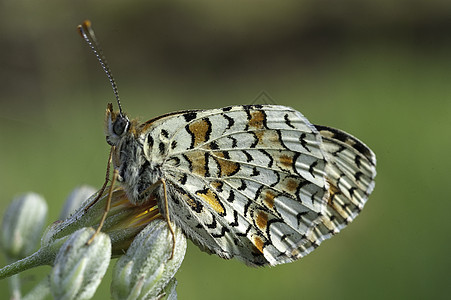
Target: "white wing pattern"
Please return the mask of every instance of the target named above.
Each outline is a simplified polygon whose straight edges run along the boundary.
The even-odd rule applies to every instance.
[[[273,265],[290,262],[306,255],[353,220],[363,207],[374,186],[375,168],[375,157],[371,150],[355,138],[341,131],[321,126],[314,126],[300,113],[288,107],[272,105],[251,105],[247,106],[233,106],[220,109],[181,112],[162,116],[141,125],[141,140],[150,165],[160,170],[158,176],[165,179],[168,189],[169,218],[179,227],[203,250],[228,258],[236,257],[250,265]]]

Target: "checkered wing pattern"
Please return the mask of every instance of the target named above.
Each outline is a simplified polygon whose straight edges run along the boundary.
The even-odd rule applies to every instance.
[[[311,252],[325,239],[336,233],[353,219],[360,212],[374,185],[375,167],[375,156],[365,145],[346,133],[326,127],[314,126],[300,113],[288,107],[271,105],[252,105],[200,111],[187,111],[163,116],[143,124],[141,141],[144,145],[144,152],[151,166],[157,166],[167,184],[169,212],[171,220],[205,251],[227,258],[237,257],[249,265],[274,265],[293,261]]]

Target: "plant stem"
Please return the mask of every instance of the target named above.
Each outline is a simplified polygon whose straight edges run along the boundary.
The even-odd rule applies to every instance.
[[[47,264],[51,264],[52,260],[52,256],[48,253],[47,249],[41,249],[33,254],[25,258],[18,261],[12,263],[0,269],[0,280],[11,276],[19,273],[28,269]]]

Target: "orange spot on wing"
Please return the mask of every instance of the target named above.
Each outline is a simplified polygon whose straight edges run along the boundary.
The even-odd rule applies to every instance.
[[[254,134],[258,141],[258,145],[265,146],[271,146],[272,149],[284,149],[284,146],[282,146],[280,138],[278,134],[275,130],[271,130],[263,128],[258,130],[254,131]]]
[[[222,215],[223,214],[225,213],[224,208],[221,203],[220,203],[216,194],[210,189],[209,189],[205,192],[207,193],[197,192],[196,194],[206,201],[209,205],[209,206],[213,208],[213,210]]]
[[[341,194],[340,190],[327,179],[327,180],[329,184],[329,193],[328,204],[333,207],[334,205],[333,200],[336,194]]]
[[[192,152],[188,152],[185,154],[187,158],[191,164],[192,168],[192,172],[199,175],[203,177],[206,175],[206,162],[204,153],[199,151],[190,151]]]
[[[215,189],[216,189],[222,186],[224,184],[220,181],[213,181],[209,184]]]
[[[253,243],[260,252],[263,253],[263,249],[264,243],[262,239],[258,236],[255,236],[253,239]]]
[[[260,211],[257,213],[256,222],[257,226],[261,229],[264,230],[266,228],[268,219],[268,215],[264,212]]]
[[[197,203],[191,198],[190,197],[186,197],[185,199],[186,203],[189,203],[187,204],[194,208],[197,207]]]
[[[296,191],[298,187],[298,182],[294,179],[291,178],[285,181],[284,182],[285,186],[287,190],[288,191],[292,193]]]
[[[272,209],[274,206],[274,199],[276,195],[272,190],[266,190],[264,194],[263,201],[267,207]]]
[[[258,140],[258,144],[263,145],[264,143],[264,141],[265,131],[261,130],[262,131],[257,131],[254,133],[256,137]]]
[[[235,162],[226,159],[224,153],[220,151],[217,151],[213,154],[219,159],[215,159],[219,165],[221,172],[221,177],[228,176],[230,176],[236,173],[239,169],[239,164]]]
[[[215,151],[214,154],[216,156],[220,158],[225,158],[225,156],[224,152],[219,151]]]
[[[284,167],[291,168],[293,164],[293,157],[286,155],[281,155],[279,159],[280,162]]]
[[[230,161],[224,160],[219,160],[218,163],[220,164],[221,168],[221,176],[230,176],[234,174],[238,171],[239,167],[240,166],[236,163]]]
[[[192,134],[194,135],[194,144],[193,146],[195,147],[201,143],[205,142],[207,138],[207,133],[211,128],[210,129],[210,124],[205,120],[201,119],[196,121],[189,125],[189,129]]]
[[[264,128],[264,123],[265,117],[263,112],[261,111],[254,111],[249,114],[251,114],[251,118],[248,123],[249,127],[259,129]]]

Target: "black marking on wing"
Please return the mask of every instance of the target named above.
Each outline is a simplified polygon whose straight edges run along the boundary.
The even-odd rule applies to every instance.
[[[166,138],[168,138],[169,134],[167,130],[163,129],[161,131],[161,135]]]
[[[263,107],[263,105],[259,104],[251,104],[247,105],[241,105],[244,110],[260,109],[264,108]]]
[[[252,176],[256,176],[260,175],[260,173],[255,166],[254,168],[253,166],[253,170],[251,174],[249,175]]]
[[[288,114],[285,114],[284,117],[285,122],[289,127],[294,128],[296,127],[292,125],[291,121],[288,116]]]
[[[356,187],[352,187],[349,189],[349,193],[352,199],[353,196],[354,198],[354,194],[357,189]]]
[[[291,235],[283,234],[280,239],[282,242],[286,242],[284,241]],[[281,253],[278,255],[279,257],[284,255],[284,253]]]
[[[183,158],[187,161],[188,165],[188,168],[191,173],[193,171],[193,167],[190,159],[184,154],[182,154]]]
[[[249,162],[253,161],[253,157],[245,150],[243,150],[242,153],[244,153],[246,157],[246,161]]]
[[[273,218],[268,220],[266,226],[266,234],[268,238],[267,237],[267,241],[270,241],[272,239],[271,236],[270,228],[272,224],[279,223],[284,223],[283,220],[277,218]],[[257,228],[259,227],[257,226],[256,226]]]
[[[223,116],[226,120],[227,118],[228,124],[226,130],[230,129],[235,123],[235,120],[231,117],[226,114],[223,115]]]
[[[187,207],[188,207],[193,211],[197,213],[201,213],[203,209],[203,205],[200,201],[193,197],[191,197],[180,187],[176,185],[173,185],[173,189],[174,187],[178,192],[179,194],[183,195],[188,198]],[[179,203],[176,196],[172,199],[175,201],[177,200],[176,204],[177,203]]]
[[[179,182],[181,183],[179,184],[185,185],[187,180],[187,174],[184,173],[181,178]]]
[[[244,131],[248,131],[249,127],[249,121],[253,118],[252,117],[250,110],[252,107],[250,106],[244,105],[242,106],[247,115],[247,120],[248,122],[246,122],[246,127],[245,125]]]
[[[180,158],[176,157],[172,157],[168,159],[168,162],[171,162],[172,160],[172,164],[176,167],[179,167],[180,165]]]
[[[204,164],[205,172],[205,177],[210,177],[209,162],[209,154],[210,153],[206,152],[204,154],[205,166]]]
[[[260,186],[257,190],[256,192],[253,200],[256,201],[257,201],[257,198],[258,200],[260,196],[262,191],[265,187],[265,185],[260,185]]]
[[[223,155],[224,155],[224,159],[230,159],[230,155],[228,151],[222,151]]]
[[[252,201],[248,200],[245,205],[244,208],[244,217],[246,217],[248,213],[249,208],[252,203]]]
[[[203,204],[199,201],[196,199],[191,198],[189,199],[193,202],[187,207],[189,207],[194,211],[197,213],[201,213],[203,209]]]
[[[340,145],[338,151],[337,149],[334,153],[333,151],[333,155],[335,155],[335,156],[339,154],[341,152],[345,150],[347,148],[343,145]]]
[[[186,122],[190,122],[191,121],[197,117],[197,113],[194,111],[187,113],[183,115]]]
[[[215,187],[211,186],[218,192],[221,193],[223,190],[224,182],[222,181],[216,181],[214,182],[218,185]]]
[[[206,224],[206,228],[207,227],[211,229],[213,229],[217,227],[217,224],[216,219],[214,215],[212,215],[212,222],[210,224]]]
[[[298,223],[298,227],[302,221],[302,218],[303,216],[308,214],[308,211],[303,211],[305,212],[299,212],[296,216],[297,221]]]
[[[245,232],[244,233],[236,232],[236,234],[237,236],[246,237],[247,235],[250,231],[252,227],[252,226],[253,225],[249,224]]]
[[[265,156],[269,158],[269,162],[267,166],[269,168],[271,168],[273,165],[274,161],[272,156],[266,151],[262,149],[258,149],[258,151],[265,155]]]
[[[235,211],[233,212],[234,218],[234,222],[230,223],[229,225],[232,227],[237,227],[239,225],[238,220],[238,215],[237,211]]]
[[[301,154],[299,152],[295,152],[293,156],[293,160],[292,158],[293,164],[293,168],[294,172],[302,178],[304,178],[299,172],[297,168],[295,166],[297,161]]]
[[[312,204],[315,204],[315,199],[318,193],[318,190],[313,193],[312,194],[310,198],[311,198]]]
[[[354,160],[356,165],[360,170],[361,167],[361,157],[358,155],[356,155]]]
[[[314,173],[314,167],[318,164],[318,160],[315,160],[309,167],[309,172],[315,179],[316,177]]]
[[[156,117],[151,119],[140,125],[140,127],[146,127],[147,125],[152,123],[158,120],[168,117],[176,115],[185,114],[189,114],[197,112],[201,110],[185,110],[183,111],[179,111],[167,113]]]
[[[250,132],[252,133],[254,138],[254,142],[250,145],[250,148],[255,148],[257,145],[259,141],[259,140],[255,132],[254,131]]]
[[[275,182],[271,184],[270,183],[270,187],[275,187],[280,181],[280,176],[279,172],[274,172],[274,174],[275,174],[277,178]]]
[[[216,142],[217,141],[213,141],[209,143],[209,145],[210,149],[214,150],[218,150],[219,148],[219,147]]]
[[[226,227],[222,227],[221,229],[221,233],[217,234],[211,234],[212,237],[216,238],[220,238],[224,236],[226,232],[227,232],[231,231]]]
[[[153,147],[154,143],[153,137],[149,134],[147,136],[147,143],[151,149]]]
[[[355,173],[354,176],[356,181],[360,181],[361,178],[364,174],[361,172],[359,171]]]
[[[297,199],[301,199],[300,191],[301,193],[301,190],[307,185],[312,183],[307,180],[304,180],[301,176],[300,178],[301,180],[297,187],[295,194],[297,198]]]
[[[185,129],[187,132],[191,137],[191,142],[189,148],[189,149],[193,149],[194,147],[195,140],[195,136],[193,132],[190,130],[189,125],[188,123],[185,127]]]
[[[278,139],[283,147],[288,150],[290,149],[285,145],[285,144],[283,140],[281,130],[277,129],[275,130],[274,130],[277,134],[278,135]]]
[[[212,125],[210,120],[208,119],[210,118],[203,118],[203,119],[207,124],[208,126],[207,131],[205,135],[205,141],[209,141],[210,140],[210,136],[212,131]]]
[[[235,137],[230,136],[226,137],[232,140],[232,146],[230,147],[235,148],[237,147],[237,139],[233,138]]]
[[[267,122],[267,116],[265,111],[263,110],[259,111],[262,113],[263,117],[263,127],[266,129],[268,129]]]
[[[241,186],[238,187],[237,190],[242,191],[246,189],[247,187],[247,185],[245,181],[246,180],[240,179],[241,183]]]
[[[300,142],[302,147],[308,151],[308,152],[312,152],[311,151],[307,146],[307,143],[305,139],[306,137],[306,133],[304,133],[306,132],[302,133],[299,139]]]
[[[235,199],[235,195],[233,190],[231,190],[229,196],[226,200],[231,203],[233,203]]]
[[[166,148],[164,143],[162,142],[160,142],[158,146],[159,146],[159,151],[160,155],[164,155],[165,151]]]

